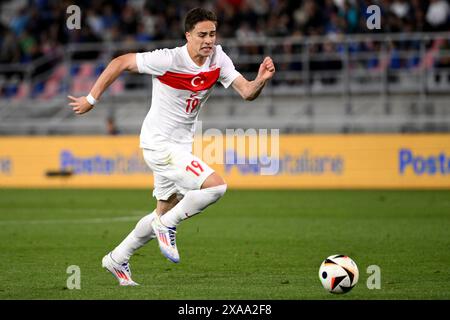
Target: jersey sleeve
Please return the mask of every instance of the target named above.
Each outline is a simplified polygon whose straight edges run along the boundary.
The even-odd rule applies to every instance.
[[[221,48],[220,47],[221,53],[221,68],[220,73],[219,80],[224,87],[228,88],[237,77],[241,75],[235,68],[235,67],[232,61],[226,53],[221,50]]]
[[[148,74],[159,76],[164,74],[169,68],[172,63],[173,58],[171,54],[169,49],[157,49],[157,50],[146,52],[136,54],[136,62],[139,73]]]

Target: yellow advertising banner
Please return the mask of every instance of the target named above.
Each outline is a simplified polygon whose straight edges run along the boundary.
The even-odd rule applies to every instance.
[[[197,137],[194,146],[194,153],[199,156],[222,176],[231,188],[393,188],[450,188],[450,135],[442,134],[425,135],[272,135],[266,140],[257,135],[252,143],[252,137],[244,136],[221,139],[207,136]],[[107,188],[151,188],[153,184],[152,173],[143,160],[138,136],[84,136],[78,137],[67,136],[63,137],[0,137],[0,187]]]

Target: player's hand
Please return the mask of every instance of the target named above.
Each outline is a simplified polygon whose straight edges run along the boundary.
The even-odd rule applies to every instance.
[[[264,80],[264,81],[268,80],[272,78],[275,72],[275,67],[273,62],[271,58],[270,57],[266,57],[261,64],[259,68],[258,75],[258,77]]]
[[[83,114],[91,110],[94,106],[90,104],[87,100],[85,96],[79,97],[77,98],[69,95],[68,98],[73,101],[69,103],[75,113],[79,115]]]

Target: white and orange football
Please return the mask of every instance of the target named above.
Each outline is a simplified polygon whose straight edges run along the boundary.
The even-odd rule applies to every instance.
[[[348,292],[357,284],[359,276],[359,272],[356,264],[350,257],[343,255],[332,255],[325,259],[321,265],[319,271],[319,277],[321,281],[324,288],[328,291],[332,293],[344,293]]]

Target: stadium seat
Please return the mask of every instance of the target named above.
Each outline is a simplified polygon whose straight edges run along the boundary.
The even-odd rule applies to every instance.
[[[54,79],[49,79],[51,80],[46,81],[43,93],[40,96],[40,98],[45,99],[50,99],[54,97],[58,94],[60,85],[60,83],[59,81]]]
[[[113,95],[118,95],[124,92],[125,85],[123,80],[122,78],[118,78],[111,86],[110,88],[112,96]]]
[[[94,84],[95,80],[94,69],[94,65],[91,63],[82,63],[79,67],[78,73],[73,77],[71,89],[70,91],[74,94],[84,94],[91,89]]]
[[[83,77],[93,77],[94,75],[94,65],[91,63],[81,63],[79,71],[78,76]]]
[[[92,79],[86,79],[82,77],[75,77],[73,80],[71,88],[71,92],[76,95],[77,94],[83,94],[90,90],[94,84],[94,80]]]
[[[67,74],[67,68],[64,64],[60,64],[60,65],[56,67],[51,75],[49,80],[55,80],[59,81],[65,78]]]
[[[427,51],[422,60],[419,66],[420,69],[429,69],[433,68],[435,60],[435,57],[441,46],[445,43],[445,39],[443,38],[439,38],[434,40],[432,45],[430,49]]]
[[[45,87],[45,83],[44,81],[40,81],[36,83],[32,86],[31,92],[31,96],[32,98],[36,98],[40,96],[43,92]]]
[[[374,68],[370,69],[376,72],[374,73],[380,73],[384,71],[389,66],[390,62],[390,54],[376,53],[378,54],[380,58],[378,60],[377,58],[377,63]]]
[[[21,82],[23,83],[20,83],[18,89],[17,93],[14,97],[14,100],[22,100],[29,96],[30,90],[29,84]]]
[[[70,69],[70,76],[72,76],[72,77],[78,74],[79,70],[80,70],[80,66],[78,65],[72,65]]]
[[[96,77],[100,76],[100,74],[104,71],[105,67],[106,66],[102,63],[98,64],[95,68],[95,75]]]

